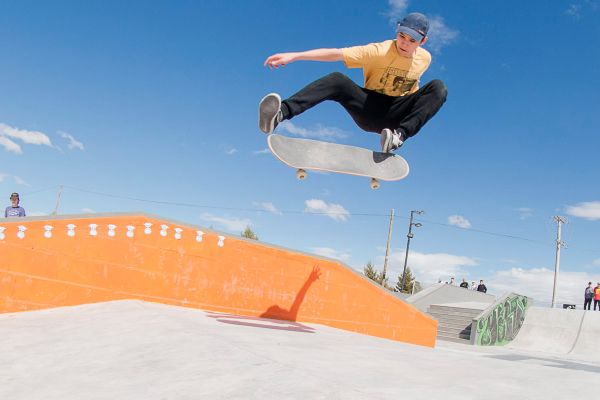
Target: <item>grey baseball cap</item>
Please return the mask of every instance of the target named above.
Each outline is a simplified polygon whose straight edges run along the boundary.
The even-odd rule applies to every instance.
[[[411,13],[406,15],[403,20],[399,21],[397,25],[397,33],[403,33],[407,34],[416,40],[420,42],[427,35],[429,28],[429,22],[426,16],[420,13]]]

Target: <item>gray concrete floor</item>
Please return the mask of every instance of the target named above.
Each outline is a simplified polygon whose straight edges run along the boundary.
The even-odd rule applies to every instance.
[[[476,348],[467,345],[439,342],[435,349],[410,345],[348,332],[318,325],[242,317],[136,301],[121,301],[24,313],[0,315],[0,399],[87,399],[399,399],[470,399],[569,399],[593,395],[593,382],[600,377],[600,362],[499,348]]]

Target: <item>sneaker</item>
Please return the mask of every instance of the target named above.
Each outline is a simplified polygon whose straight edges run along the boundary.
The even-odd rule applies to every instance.
[[[278,124],[282,120],[281,103],[281,97],[275,93],[270,93],[261,100],[259,106],[259,127],[265,134],[272,134]]]
[[[387,128],[382,130],[380,139],[381,145],[381,151],[385,153],[389,153],[401,147],[404,142],[402,139],[401,134],[394,130]]]

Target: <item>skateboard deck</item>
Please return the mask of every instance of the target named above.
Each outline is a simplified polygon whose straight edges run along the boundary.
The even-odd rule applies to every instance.
[[[402,180],[410,173],[408,163],[402,157],[389,153],[376,152],[359,147],[307,139],[292,138],[277,134],[270,134],[268,138],[268,144],[271,151],[279,160],[291,167],[297,169],[297,178],[304,179],[307,175],[306,170],[313,170],[361,176],[371,178],[371,188],[375,189],[379,187],[379,180],[390,181]]]

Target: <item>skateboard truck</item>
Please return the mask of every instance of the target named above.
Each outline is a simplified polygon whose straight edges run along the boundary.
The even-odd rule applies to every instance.
[[[303,169],[298,169],[296,172],[296,177],[300,180],[304,180],[307,176],[308,175],[306,171]]]
[[[297,168],[296,175],[297,179],[302,180],[306,179],[308,175],[307,171],[303,169],[299,168],[298,170]],[[375,190],[379,188],[380,186],[379,180],[375,178],[371,178],[370,185],[371,189]]]

